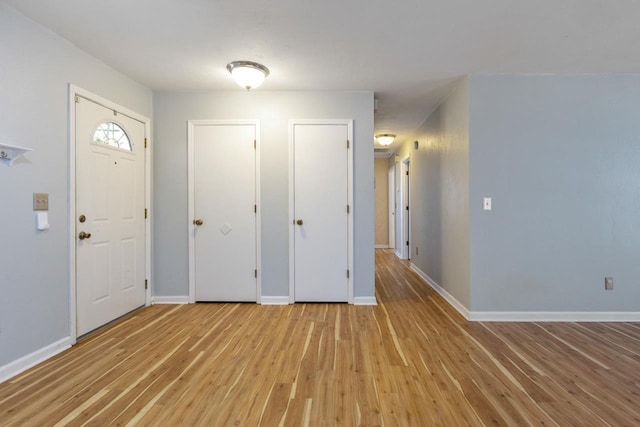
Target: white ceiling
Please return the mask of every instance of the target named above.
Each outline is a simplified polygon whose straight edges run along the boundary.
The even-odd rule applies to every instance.
[[[155,90],[238,90],[224,68],[229,61],[243,59],[256,61],[270,67],[271,73],[261,90],[299,90],[374,91],[379,102],[375,117],[375,133],[390,132],[398,134],[395,145],[401,143],[445,97],[455,80],[467,74],[527,73],[580,74],[640,73],[640,1],[634,0],[320,0],[120,0],[98,1],[76,0],[2,0],[8,4],[118,70]]]

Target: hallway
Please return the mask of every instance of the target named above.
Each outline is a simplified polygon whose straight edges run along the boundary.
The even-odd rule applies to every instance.
[[[342,304],[299,304],[283,306],[236,304],[157,305],[146,308],[83,340],[70,350],[0,385],[0,426],[55,425],[240,425],[245,426],[312,425],[462,426],[503,425],[637,425],[640,421],[640,325],[619,323],[468,323],[389,250],[376,250],[376,287],[379,306],[353,306]]]

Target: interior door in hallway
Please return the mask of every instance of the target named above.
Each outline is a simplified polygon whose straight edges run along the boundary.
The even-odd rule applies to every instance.
[[[145,285],[145,124],[86,98],[77,96],[75,106],[76,191],[75,229],[76,241],[76,335],[80,336],[146,304]]]
[[[256,167],[257,122],[191,121],[189,127],[190,168],[192,213],[190,228],[191,236],[191,271],[191,300],[196,301],[226,301],[257,302],[257,230]]]
[[[348,302],[351,298],[350,261],[350,237],[351,147],[351,121],[303,122],[292,121],[291,128],[292,171],[291,176],[291,241],[290,277],[293,301],[306,302]]]

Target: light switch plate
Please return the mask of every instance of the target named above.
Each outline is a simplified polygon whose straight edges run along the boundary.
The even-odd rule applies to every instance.
[[[491,197],[484,197],[483,200],[483,210],[490,211],[492,210],[492,201]]]
[[[33,210],[36,211],[45,211],[49,209],[48,197],[48,193],[33,193]]]

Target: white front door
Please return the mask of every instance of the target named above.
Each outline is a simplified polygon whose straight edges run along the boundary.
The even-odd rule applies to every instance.
[[[294,301],[306,302],[348,302],[350,298],[349,262],[350,240],[350,150],[351,130],[350,121],[337,124],[328,122],[324,124],[318,123],[292,122],[292,171],[291,182],[293,200],[291,216],[292,250],[292,272],[291,277]]]
[[[75,111],[76,187],[75,231],[76,241],[76,335],[81,336],[145,304],[145,254],[146,250],[145,219],[145,124],[78,95]]]
[[[257,302],[257,228],[256,167],[257,123],[238,123],[206,121],[191,121],[189,125],[189,139],[192,185],[190,190],[193,214],[190,226],[194,297],[194,301],[230,301]]]

